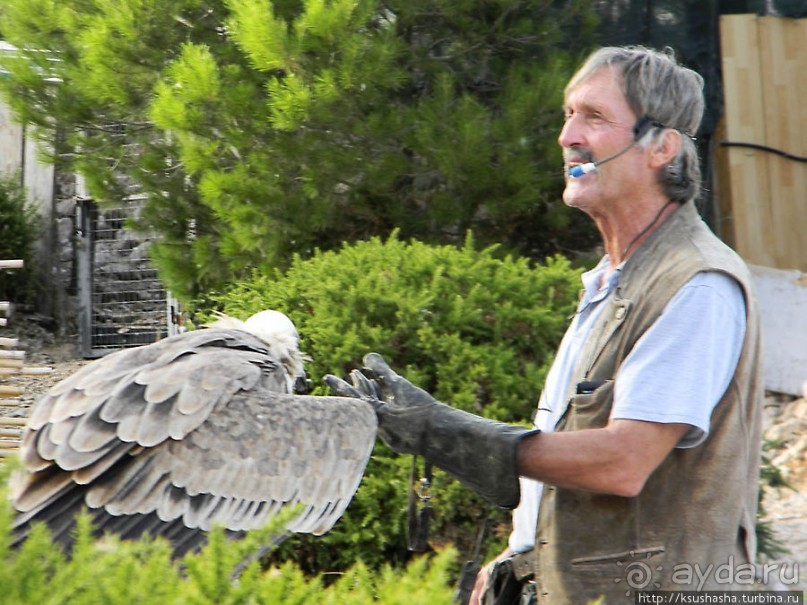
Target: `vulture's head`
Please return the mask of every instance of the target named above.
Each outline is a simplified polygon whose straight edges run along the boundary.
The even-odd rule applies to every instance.
[[[299,349],[299,335],[293,322],[283,313],[273,310],[265,310],[252,315],[245,322],[220,313],[216,321],[207,325],[211,327],[234,328],[249,332],[267,344],[273,357],[282,364],[288,377],[289,392],[304,393],[308,391],[307,377],[304,368],[304,363],[307,358]]]

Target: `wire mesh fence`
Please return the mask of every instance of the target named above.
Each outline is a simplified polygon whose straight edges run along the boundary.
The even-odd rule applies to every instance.
[[[175,333],[177,329],[177,304],[160,280],[156,270],[148,258],[149,237],[134,233],[127,225],[128,219],[136,217],[140,209],[140,200],[134,197],[113,208],[100,208],[88,200],[81,200],[78,205],[78,222],[77,279],[79,292],[81,349],[83,357],[100,357],[114,350],[148,344]]]

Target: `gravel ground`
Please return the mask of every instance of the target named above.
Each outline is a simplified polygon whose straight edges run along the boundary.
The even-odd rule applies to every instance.
[[[768,453],[774,463],[794,489],[782,489],[768,493],[764,502],[766,517],[771,521],[775,535],[790,552],[777,561],[768,563],[779,565],[786,583],[778,588],[793,588],[794,570],[798,570],[800,588],[807,589],[807,494],[807,398],[769,396],[765,406],[766,436],[776,441],[777,447]],[[20,338],[18,348],[26,351],[26,366],[37,368],[52,368],[51,372],[44,374],[17,375],[0,378],[0,384],[15,385],[23,389],[22,395],[15,400],[0,399],[0,417],[25,417],[35,401],[55,384],[92,361],[80,358],[76,336],[57,338],[40,327],[35,320],[23,320],[11,328],[0,330],[0,336]]]
[[[792,489],[782,488],[768,493],[763,503],[766,516],[771,522],[776,537],[790,552],[782,557],[779,562],[785,566],[782,572],[790,578],[795,578],[794,572],[798,571],[801,589],[807,590],[807,496],[804,491],[807,487],[807,398],[791,398],[769,397],[766,406],[766,416],[767,424],[766,437],[776,443],[776,448],[768,452],[772,462],[782,473]]]
[[[0,336],[18,339],[19,344],[14,349],[25,353],[24,366],[28,367],[40,372],[50,369],[49,373],[19,374],[1,377],[0,384],[17,386],[22,389],[22,394],[17,399],[0,399],[0,416],[9,417],[23,417],[28,415],[28,410],[35,401],[57,383],[71,375],[90,361],[80,357],[76,336],[70,335],[59,338],[42,328],[36,319],[16,319],[8,329],[0,330]]]

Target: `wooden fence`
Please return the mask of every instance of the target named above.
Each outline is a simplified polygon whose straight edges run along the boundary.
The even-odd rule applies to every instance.
[[[807,164],[802,160],[807,154],[807,54],[807,20],[749,15],[723,15],[720,20],[721,45],[725,109],[724,140],[718,150],[720,211],[721,215],[720,234],[750,263],[766,267],[807,272]],[[789,158],[776,151],[791,154]]]

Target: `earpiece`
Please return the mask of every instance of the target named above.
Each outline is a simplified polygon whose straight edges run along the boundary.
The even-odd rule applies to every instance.
[[[634,142],[638,142],[651,128],[656,127],[664,128],[664,125],[646,116],[645,117],[638,119],[633,128]]]

